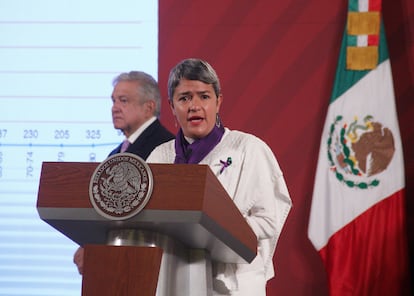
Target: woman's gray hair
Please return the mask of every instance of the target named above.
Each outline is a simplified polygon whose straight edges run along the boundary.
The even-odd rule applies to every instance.
[[[210,64],[203,60],[194,58],[189,58],[191,59],[186,59],[177,64],[170,72],[168,82],[168,95],[170,102],[173,98],[174,92],[180,81],[183,79],[200,81],[207,84],[211,84],[217,97],[221,94],[220,84],[219,79],[215,71]]]
[[[116,86],[119,82],[124,81],[137,81],[139,84],[138,88],[138,92],[143,99],[142,103],[152,100],[155,102],[154,116],[159,117],[161,108],[161,97],[158,83],[152,76],[144,72],[140,71],[133,71],[126,73],[122,73],[113,79],[113,86]]]

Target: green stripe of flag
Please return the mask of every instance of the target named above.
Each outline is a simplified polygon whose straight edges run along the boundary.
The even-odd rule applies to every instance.
[[[348,11],[353,12],[358,12],[359,10],[359,1],[357,0],[349,0],[348,5]]]
[[[346,50],[348,38],[348,35],[345,28],[344,38],[343,36],[342,43],[336,71],[336,76],[330,101],[332,103],[361,79],[371,70],[346,70]],[[378,65],[389,58],[386,40],[385,31],[384,26],[381,20],[380,32],[379,49],[379,58]]]

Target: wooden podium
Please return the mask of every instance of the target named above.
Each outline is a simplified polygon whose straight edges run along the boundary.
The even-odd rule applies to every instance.
[[[212,260],[230,263],[249,263],[256,257],[257,238],[218,180],[207,165],[149,164],[154,182],[151,198],[142,211],[129,219],[114,221],[99,215],[93,207],[89,197],[89,181],[99,163],[72,162],[43,162],[38,193],[37,208],[40,218],[72,240],[85,248],[84,272],[82,286],[82,295],[165,295],[188,295],[184,292],[201,286],[192,282],[196,277],[192,269],[186,271],[187,275],[180,278],[172,287],[179,292],[173,292],[170,285],[166,289],[170,292],[161,292],[160,286],[175,280],[170,278],[195,258],[205,255]],[[162,260],[171,255],[180,258],[177,270],[171,264],[168,271],[162,271]],[[145,243],[145,236],[158,238],[161,244],[153,243],[136,245],[130,235],[138,235]],[[211,277],[211,271],[207,270],[207,277]],[[210,294],[195,293],[202,295]]]

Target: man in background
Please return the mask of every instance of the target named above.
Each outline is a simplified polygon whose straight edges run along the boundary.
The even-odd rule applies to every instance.
[[[112,117],[114,128],[121,130],[125,136],[125,141],[112,151],[109,156],[122,152],[129,152],[137,155],[145,160],[155,147],[176,137],[162,125],[158,118],[160,114],[161,102],[161,97],[158,84],[153,77],[146,73],[138,71],[132,71],[128,73],[122,73],[115,78],[113,82],[114,89],[111,96],[113,104],[112,107]]]
[[[125,136],[123,143],[113,150],[108,156],[118,153],[127,152],[135,154],[145,160],[156,146],[175,138],[175,136],[162,125],[158,118],[160,114],[161,102],[161,98],[158,84],[152,76],[143,72],[137,71],[132,71],[128,73],[122,73],[114,79],[113,84],[114,88],[112,94],[112,119],[114,128],[122,131]],[[80,246],[74,254],[74,262],[77,266],[80,274],[83,274],[83,263],[84,249]]]

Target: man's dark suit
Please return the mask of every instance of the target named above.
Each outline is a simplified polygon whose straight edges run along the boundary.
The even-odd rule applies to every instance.
[[[130,144],[126,151],[127,152],[135,154],[139,156],[145,161],[154,148],[163,143],[176,138],[173,134],[164,127],[157,118],[151,125],[146,128],[136,140],[135,142]],[[119,152],[120,154],[121,144],[108,155],[111,156]]]

